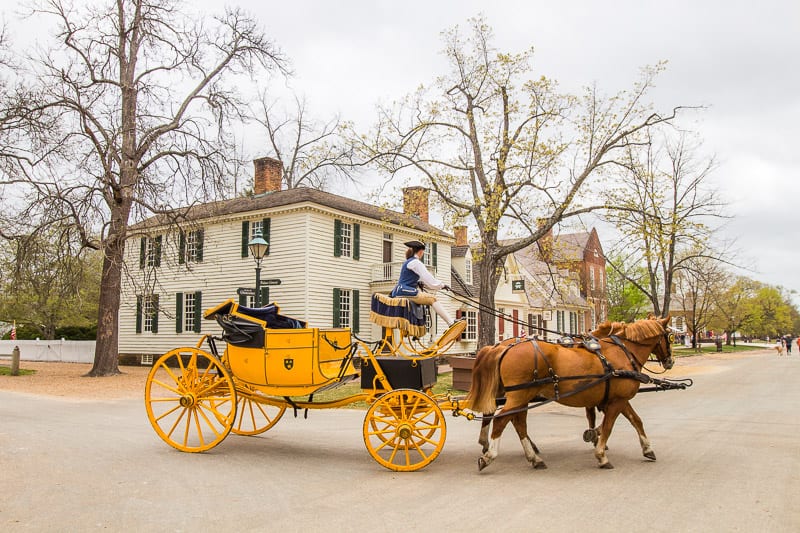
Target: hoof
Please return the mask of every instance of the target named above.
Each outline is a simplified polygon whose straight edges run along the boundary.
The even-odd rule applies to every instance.
[[[586,429],[583,434],[583,438],[584,442],[588,442],[586,443],[592,442],[596,443],[598,438],[597,431],[594,429]]]
[[[609,462],[606,462],[606,463],[599,465],[599,468],[604,469],[614,469],[613,465]]]
[[[650,451],[643,454],[644,456],[645,457],[653,461],[655,461],[656,460],[656,456],[654,452],[652,451]]]
[[[545,462],[541,461],[537,463],[533,463],[532,465],[534,469],[546,469],[548,468]]]
[[[478,465],[479,471],[482,471],[488,464],[484,458],[482,457],[481,456],[478,460]]]

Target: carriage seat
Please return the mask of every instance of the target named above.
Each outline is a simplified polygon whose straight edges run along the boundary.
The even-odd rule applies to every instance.
[[[264,347],[265,329],[306,329],[306,322],[279,314],[280,309],[278,305],[273,303],[260,308],[251,308],[242,306],[230,299],[204,313],[204,319],[215,319],[223,329],[223,337],[226,342],[234,345],[246,347]]]
[[[371,302],[370,321],[380,326],[390,329],[398,329],[414,337],[423,337],[426,332],[424,309],[420,304],[407,297],[393,297],[375,292],[372,297]]]

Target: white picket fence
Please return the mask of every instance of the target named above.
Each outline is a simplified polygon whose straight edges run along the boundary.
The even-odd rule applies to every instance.
[[[59,362],[92,363],[94,359],[95,341],[40,340],[0,340],[0,354],[9,355],[17,345],[20,350],[20,361],[52,361]]]

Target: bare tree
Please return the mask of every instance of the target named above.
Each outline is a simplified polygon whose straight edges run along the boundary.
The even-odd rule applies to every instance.
[[[305,99],[294,95],[294,108],[290,111],[281,108],[281,100],[271,99],[266,91],[262,91],[258,107],[253,113],[253,120],[262,127],[268,137],[268,154],[282,162],[283,168],[283,178],[286,188],[308,187],[325,190],[333,180],[355,181],[355,171],[352,145],[343,134],[351,127],[337,116],[327,121],[322,121],[309,116]]]
[[[234,9],[213,20],[197,21],[188,17],[174,0],[121,0],[91,3],[78,10],[61,0],[44,0],[34,9],[35,16],[49,16],[56,20],[58,45],[39,54],[29,75],[42,94],[38,108],[57,118],[59,127],[49,132],[50,150],[39,159],[20,162],[15,170],[17,185],[24,184],[29,202],[19,214],[34,224],[70,223],[78,229],[83,246],[100,249],[104,256],[98,317],[98,333],[94,364],[89,376],[104,376],[118,373],[118,314],[125,242],[132,219],[169,210],[171,201],[186,204],[218,195],[225,187],[227,154],[232,153],[229,134],[245,109],[235,90],[240,75],[250,75],[257,69],[284,70],[284,59],[251,17]]]
[[[708,185],[707,179],[714,167],[713,159],[701,160],[697,153],[697,146],[691,145],[687,134],[681,132],[675,140],[664,131],[659,135],[652,135],[644,147],[628,150],[627,160],[620,163],[624,170],[617,182],[619,186],[606,189],[607,204],[612,207],[606,217],[618,229],[622,236],[608,255],[619,259],[625,264],[641,264],[647,271],[644,281],[628,277],[648,297],[656,315],[665,317],[669,312],[675,275],[691,261],[698,258],[723,260],[724,252],[714,238],[713,220],[723,217],[722,210],[726,204],[715,190]]]
[[[630,90],[607,98],[591,87],[578,97],[558,93],[555,81],[532,74],[532,49],[519,54],[501,53],[491,46],[492,32],[481,18],[470,20],[470,34],[465,38],[457,27],[444,33],[444,52],[451,71],[439,78],[431,88],[422,87],[393,108],[382,108],[375,131],[357,139],[367,160],[393,176],[402,176],[426,183],[442,202],[449,222],[468,220],[474,226],[482,245],[476,266],[480,276],[480,302],[485,309],[494,307],[494,297],[506,255],[531,245],[564,219],[602,208],[601,202],[594,206],[580,196],[591,187],[590,178],[602,178],[601,170],[622,155],[623,149],[643,141],[642,135],[652,126],[673,120],[677,108],[663,116],[650,110],[644,99],[660,67],[644,70],[641,80]],[[479,322],[479,345],[495,342],[494,320],[484,311]],[[512,242],[502,240],[509,236],[519,237]]]
[[[715,296],[722,288],[722,281],[725,277],[725,273],[722,269],[722,263],[699,255],[694,255],[683,262],[683,267],[675,273],[675,286],[674,295],[683,312],[684,319],[692,337],[692,346],[699,351],[699,339],[703,335],[708,324],[714,318],[715,302]]]

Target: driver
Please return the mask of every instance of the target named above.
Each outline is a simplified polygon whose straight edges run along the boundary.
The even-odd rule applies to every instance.
[[[407,297],[417,304],[427,304],[432,298],[433,302],[431,305],[436,313],[444,320],[448,327],[455,323],[449,314],[433,295],[425,292],[419,288],[420,283],[427,290],[450,290],[449,286],[435,278],[426,268],[422,260],[426,245],[417,239],[404,243],[408,248],[406,252],[406,259],[401,268],[398,282],[389,296],[394,297]]]

